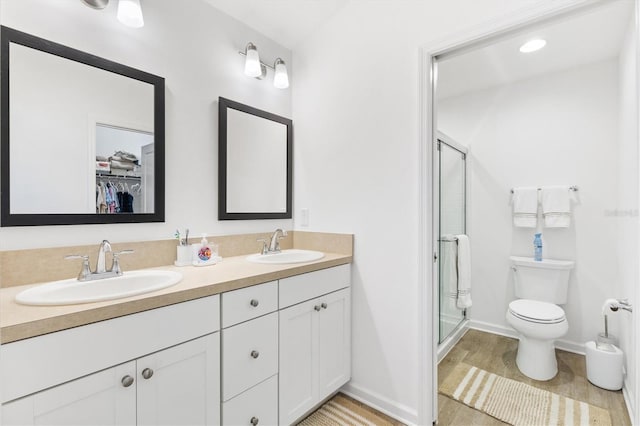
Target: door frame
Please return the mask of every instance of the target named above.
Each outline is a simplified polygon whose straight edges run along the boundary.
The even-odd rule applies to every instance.
[[[436,179],[433,166],[437,147],[437,128],[435,124],[436,110],[435,100],[437,73],[436,57],[458,53],[475,48],[484,43],[488,44],[531,25],[561,19],[578,11],[602,5],[606,1],[588,0],[554,0],[533,5],[489,21],[483,24],[423,45],[419,49],[419,103],[418,107],[419,125],[418,164],[419,168],[418,197],[419,202],[418,227],[418,253],[419,257],[418,274],[419,283],[418,287],[419,379],[418,388],[419,392],[418,413],[419,424],[435,424],[437,420],[437,349],[438,345],[437,278],[437,268],[434,268],[434,255],[437,251],[437,219],[434,215]],[[633,422],[640,425],[640,392],[636,391],[633,407],[635,410]],[[640,19],[639,0],[635,0],[635,38],[639,46],[638,28]],[[635,350],[637,355],[639,345],[640,317],[635,319]],[[636,388],[640,389],[640,373],[636,367]],[[640,65],[638,52],[635,61]]]

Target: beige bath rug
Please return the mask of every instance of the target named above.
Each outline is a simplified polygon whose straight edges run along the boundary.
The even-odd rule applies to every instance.
[[[539,426],[546,425],[570,426],[577,425],[611,425],[610,415],[607,410],[579,401],[575,400],[513,380],[502,377],[464,363],[459,363],[441,385],[439,391],[445,395],[507,423],[518,426],[523,425]]]
[[[374,410],[360,404],[340,394],[338,394],[301,422],[300,421],[299,426],[389,426],[394,425]]]

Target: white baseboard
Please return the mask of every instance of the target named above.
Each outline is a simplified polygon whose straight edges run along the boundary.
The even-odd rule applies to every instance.
[[[469,328],[517,339],[519,334],[512,328],[471,319],[469,322]],[[585,355],[584,343],[579,343],[566,340],[556,340],[555,347],[558,349],[582,355]]]
[[[340,391],[353,398],[401,422],[407,425],[418,425],[418,414],[417,409],[412,408],[398,402],[390,400],[386,397],[352,382],[350,382],[341,388]]]

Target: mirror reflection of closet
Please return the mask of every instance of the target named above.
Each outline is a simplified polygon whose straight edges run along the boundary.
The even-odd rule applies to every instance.
[[[153,174],[154,136],[152,131],[141,130],[142,125],[135,128],[122,127],[101,123],[97,123],[95,127],[95,154],[96,200],[94,208],[98,214],[141,213],[152,213],[154,209],[153,184]]]

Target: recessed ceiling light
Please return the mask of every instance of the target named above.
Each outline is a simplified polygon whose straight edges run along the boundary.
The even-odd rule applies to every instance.
[[[522,45],[519,50],[523,53],[528,53],[536,51],[543,48],[546,44],[546,41],[542,39],[535,39],[527,42]]]

